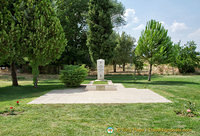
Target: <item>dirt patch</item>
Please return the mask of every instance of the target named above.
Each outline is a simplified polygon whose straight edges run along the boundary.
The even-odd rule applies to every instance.
[[[192,117],[197,117],[199,115],[192,113],[185,113],[181,111],[173,111],[179,116],[181,116],[185,117],[183,116]]]
[[[15,112],[11,114],[10,112],[3,112],[5,113],[0,113],[0,116],[14,116],[19,115],[24,113],[22,112]]]

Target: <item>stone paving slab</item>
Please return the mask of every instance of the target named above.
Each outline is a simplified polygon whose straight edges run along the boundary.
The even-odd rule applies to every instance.
[[[54,90],[42,96],[41,96],[30,102],[27,104],[86,104],[95,103],[99,104],[114,103],[167,103],[172,102],[154,92],[148,89],[125,88],[124,88],[123,84],[115,84],[117,87],[117,91],[84,91],[85,87],[76,88],[74,89]]]

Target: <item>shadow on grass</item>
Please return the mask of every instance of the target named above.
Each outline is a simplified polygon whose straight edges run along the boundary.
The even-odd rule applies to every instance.
[[[105,78],[113,81],[117,81],[118,80],[123,82],[124,81],[137,79],[135,80],[147,80],[148,78],[148,76],[140,76],[136,75],[138,76],[130,75],[112,75],[108,76],[105,76]],[[152,79],[160,77],[158,76],[152,76]]]
[[[2,87],[0,89],[0,102],[3,101],[15,100],[20,99],[27,98],[38,97],[52,90],[57,89],[62,89],[66,88],[65,86],[61,84],[62,85],[41,85],[41,84],[37,87],[39,88],[35,88],[31,85],[27,85],[15,87],[10,86]]]
[[[126,81],[122,83],[135,84],[142,85],[142,84],[146,85],[144,84],[149,85],[180,85],[180,86],[188,84],[196,85],[200,85],[199,83],[193,82],[179,81],[158,81],[144,82],[136,82],[132,81],[134,82],[129,82]]]
[[[39,87],[41,84],[55,84],[55,83],[59,83],[58,81],[42,81],[42,82],[41,81]],[[62,83],[60,82],[60,83]]]
[[[113,83],[135,83],[136,81],[140,82],[140,80],[142,80],[147,81],[148,77],[149,76],[144,76],[136,75],[138,76],[128,75],[116,75],[112,76],[107,76],[106,79],[111,80],[112,80]],[[152,76],[152,80],[158,78],[162,76],[153,75],[155,76]]]
[[[131,84],[146,85],[169,85],[167,86],[172,85],[179,85],[181,86],[189,84],[196,85],[200,85],[200,83],[194,82],[182,81],[152,81],[148,82],[148,80],[147,82],[148,76],[144,76],[136,75],[138,76],[128,75],[114,75],[112,76],[108,76],[106,79],[112,80],[114,84],[115,83],[124,83]],[[154,79],[162,77],[163,76],[157,75],[153,75],[152,78],[152,80],[154,80]]]

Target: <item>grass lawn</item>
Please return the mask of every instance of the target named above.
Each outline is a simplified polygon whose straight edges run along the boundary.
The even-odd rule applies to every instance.
[[[106,79],[111,80],[115,83],[123,83],[125,87],[144,88],[148,88],[172,101],[173,103],[143,104],[77,104],[43,105],[27,105],[27,103],[53,89],[62,89],[66,87],[56,79],[43,80],[39,82],[39,87],[36,89],[32,87],[32,81],[21,78],[19,83],[21,87],[11,87],[11,80],[0,79],[0,112],[3,112],[11,106],[17,111],[22,113],[15,116],[0,116],[0,135],[3,136],[9,135],[22,136],[32,135],[45,136],[63,135],[70,136],[99,136],[108,135],[106,129],[110,126],[114,128],[114,132],[112,135],[130,136],[134,135],[143,136],[161,136],[165,135],[176,136],[200,136],[200,117],[193,117],[179,116],[175,114],[174,110],[183,109],[184,105],[188,101],[195,102],[197,107],[200,107],[200,76],[152,76],[152,82],[147,82],[147,76],[124,76],[106,76]],[[130,130],[135,128],[138,129],[150,129],[148,128],[157,129],[190,129],[193,131],[187,132],[131,132],[127,131],[117,132],[117,128]],[[89,78],[83,82],[88,83],[96,78]],[[20,106],[16,106],[16,101],[20,101]]]
[[[106,81],[94,81],[93,85],[94,84],[108,84],[108,82]]]

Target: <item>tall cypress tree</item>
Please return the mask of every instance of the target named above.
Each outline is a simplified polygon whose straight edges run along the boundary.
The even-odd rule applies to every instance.
[[[89,51],[91,59],[94,65],[95,63],[96,65],[96,60],[101,58],[102,59],[109,60],[111,57],[112,53],[109,53],[113,51],[114,47],[109,45],[108,39],[112,33],[112,29],[113,27],[111,21],[111,17],[110,12],[108,12],[112,7],[112,5],[109,0],[90,0],[89,3],[89,12],[87,21],[89,26],[89,30],[88,34],[87,45],[89,47]]]
[[[44,0],[40,1],[36,0],[32,0],[28,2],[27,7],[27,18],[26,23],[30,25],[27,29],[27,38],[28,52],[28,56],[32,70],[33,77],[34,87],[37,87],[39,71],[37,67],[46,65],[58,59],[64,50],[66,45],[65,35],[62,27],[59,20],[56,15],[55,11],[52,6],[50,1],[48,0]]]

